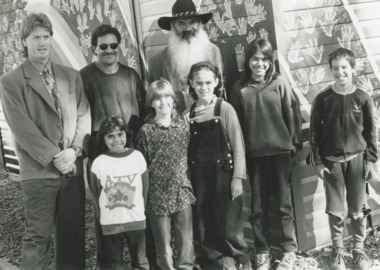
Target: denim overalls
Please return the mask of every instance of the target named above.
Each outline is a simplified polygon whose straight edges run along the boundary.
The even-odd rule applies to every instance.
[[[193,211],[194,223],[194,237],[195,251],[197,256],[207,258],[208,260],[215,261],[225,256],[234,257],[241,263],[246,263],[249,259],[248,252],[249,248],[244,239],[242,219],[242,208],[243,200],[241,196],[232,201],[231,190],[231,182],[234,168],[232,150],[224,132],[220,120],[222,99],[217,99],[215,106],[213,119],[199,123],[194,121],[195,113],[195,103],[190,110],[190,132],[189,157],[189,165],[191,173],[191,179],[197,201]],[[222,265],[224,269],[231,265]]]

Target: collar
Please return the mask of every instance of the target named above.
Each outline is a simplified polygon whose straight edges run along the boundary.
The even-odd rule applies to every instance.
[[[123,152],[119,153],[113,153],[109,151],[107,151],[103,154],[111,157],[121,158],[119,157],[125,157],[131,154],[134,150],[131,148],[127,148],[127,150]]]
[[[150,119],[149,122],[150,123],[155,125],[156,127],[161,128],[167,128],[171,127],[178,128],[180,127],[180,121],[176,118],[172,118],[172,120],[169,126],[164,126],[158,123],[153,119]]]
[[[35,70],[37,70],[37,71],[40,75],[45,67],[46,67],[50,73],[51,74],[53,74],[52,69],[52,65],[50,59],[50,57],[48,61],[45,65],[43,65],[39,62],[34,61],[28,58],[29,63],[30,63]]]

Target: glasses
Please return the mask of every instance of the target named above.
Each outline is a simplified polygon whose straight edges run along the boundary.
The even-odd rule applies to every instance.
[[[118,47],[118,43],[113,43],[109,44],[100,44],[99,47],[101,50],[105,50],[109,47],[108,46],[112,49],[114,50],[115,49]]]

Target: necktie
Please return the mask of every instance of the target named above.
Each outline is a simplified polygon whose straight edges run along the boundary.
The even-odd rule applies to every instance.
[[[44,81],[47,88],[48,92],[52,99],[59,114],[60,120],[61,118],[61,111],[59,101],[59,95],[57,90],[56,85],[54,78],[46,67],[45,67],[42,72],[42,77]]]

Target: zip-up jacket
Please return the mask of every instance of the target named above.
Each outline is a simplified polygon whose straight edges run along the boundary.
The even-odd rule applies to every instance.
[[[311,159],[311,165],[316,165],[321,163],[321,157],[330,156],[344,156],[352,154],[364,152],[364,161],[376,162],[377,158],[377,145],[375,118],[372,98],[364,91],[357,89],[353,92],[346,95],[336,93],[330,86],[315,98],[311,111],[310,133]]]

